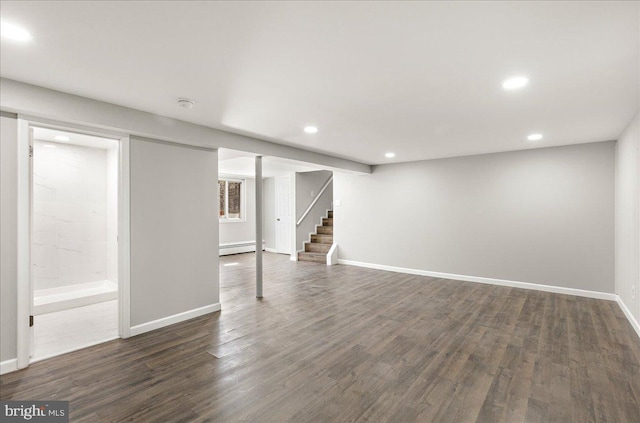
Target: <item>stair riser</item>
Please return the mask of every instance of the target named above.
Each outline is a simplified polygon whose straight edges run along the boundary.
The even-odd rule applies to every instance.
[[[326,254],[330,249],[331,248],[331,244],[311,243],[305,243],[305,252],[311,252],[324,253]]]
[[[328,214],[328,218],[333,218],[333,211],[329,211]]]
[[[333,235],[333,227],[331,226],[317,226],[316,234],[329,235]]]
[[[331,218],[323,218],[322,221],[323,226],[333,226],[333,219]]]
[[[300,261],[319,263],[325,264],[326,262],[326,257],[308,256],[304,256],[306,255],[299,254],[298,259]]]
[[[333,236],[329,235],[311,235],[311,242],[313,243],[328,244],[332,244],[333,242]]]

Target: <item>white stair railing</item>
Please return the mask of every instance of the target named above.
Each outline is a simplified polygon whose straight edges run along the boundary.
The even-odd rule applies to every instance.
[[[323,186],[319,192],[306,210],[298,221],[297,220],[296,226],[299,226],[303,221],[312,209],[314,206],[319,200],[322,195],[331,183],[333,179],[333,175],[331,175],[327,181]]]

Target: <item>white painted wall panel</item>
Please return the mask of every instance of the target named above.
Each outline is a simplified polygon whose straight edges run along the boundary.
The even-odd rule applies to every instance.
[[[640,114],[638,114],[616,143],[616,212],[615,239],[616,258],[615,262],[616,286],[616,292],[621,300],[632,314],[637,322],[640,322],[640,272],[640,217],[639,213],[640,199]],[[632,289],[635,285],[636,292],[633,299]]]
[[[217,152],[135,138],[131,140],[131,325],[135,326],[213,304],[219,303],[218,256]]]

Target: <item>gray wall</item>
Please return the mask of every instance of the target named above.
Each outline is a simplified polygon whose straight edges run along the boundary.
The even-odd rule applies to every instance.
[[[131,325],[135,326],[179,313],[219,302],[218,257],[217,152],[132,138],[131,147]]]
[[[15,359],[17,355],[17,344],[16,340],[17,320],[17,228],[17,119],[7,114],[1,114],[0,119],[0,320],[0,361]]]
[[[255,241],[255,179],[243,176],[223,175],[219,177],[226,177],[237,179],[245,179],[245,222],[220,222],[220,235],[219,243],[223,244],[240,242]]]
[[[319,171],[296,173],[295,188],[295,198],[296,222],[300,219],[308,207],[324,185],[331,176],[332,172],[324,170]],[[317,225],[321,224],[321,218],[326,216],[326,210],[331,208],[331,204],[333,200],[333,188],[331,184],[317,202],[301,224],[296,229],[296,250],[300,250],[304,248],[304,242],[308,241],[309,237],[309,233],[315,232]]]
[[[276,209],[275,200],[275,178],[273,177],[263,178],[263,237],[265,241],[265,247],[271,249],[276,249],[276,218],[275,213]]]
[[[359,176],[336,172],[334,176],[334,198],[342,203],[335,208],[336,241],[339,245],[341,259],[430,271],[550,285],[614,293],[614,142],[598,143],[381,166],[376,167],[372,175]]]
[[[616,293],[638,322],[640,322],[640,262],[640,217],[639,213],[640,199],[640,114],[638,114],[616,143],[616,224],[615,228],[616,252],[615,272],[616,278]],[[632,296],[632,289],[635,285],[636,292],[635,300]]]

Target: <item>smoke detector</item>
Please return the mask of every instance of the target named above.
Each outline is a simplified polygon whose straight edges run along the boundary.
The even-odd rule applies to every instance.
[[[178,99],[177,102],[179,106],[186,109],[190,109],[193,108],[194,104],[195,104],[194,101],[187,99]]]

